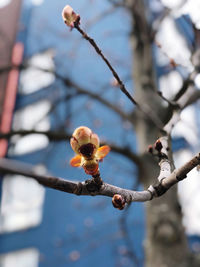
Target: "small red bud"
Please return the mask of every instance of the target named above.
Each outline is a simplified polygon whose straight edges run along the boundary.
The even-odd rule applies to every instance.
[[[155,144],[154,146],[157,151],[160,152],[161,152],[161,151],[163,147],[163,146],[160,140],[158,139]]]
[[[126,202],[123,196],[119,195],[120,194],[115,194],[112,199],[112,203],[114,207],[120,210],[124,209]]]

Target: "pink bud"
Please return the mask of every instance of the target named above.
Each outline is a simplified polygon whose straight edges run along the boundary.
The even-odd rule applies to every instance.
[[[72,28],[74,27],[74,23],[78,23],[79,25],[80,21],[79,23],[80,19],[80,15],[76,14],[73,10],[71,6],[67,5],[63,8],[62,15],[63,19],[66,25]]]

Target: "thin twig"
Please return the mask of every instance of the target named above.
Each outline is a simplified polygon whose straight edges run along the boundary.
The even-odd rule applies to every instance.
[[[66,86],[69,88],[72,87],[76,90],[77,94],[82,94],[87,95],[91,98],[98,101],[99,102],[110,109],[114,111],[122,117],[122,118],[131,122],[133,121],[133,118],[131,116],[115,105],[111,103],[111,102],[104,98],[100,95],[93,92],[82,87],[73,81],[69,78],[65,77],[61,75],[57,72],[55,70],[42,68],[43,67],[36,66],[26,63],[24,64],[19,65],[21,66],[11,65],[5,65],[4,67],[0,68],[0,73],[7,72],[11,70],[12,69],[24,69],[30,67],[46,72],[54,74],[57,79],[61,80],[64,84]],[[65,100],[64,98],[63,101]],[[49,110],[48,113],[49,115]]]
[[[121,80],[117,73],[114,69],[111,64],[108,60],[104,55],[94,40],[95,39],[93,39],[87,35],[87,33],[82,30],[78,24],[76,24],[75,27],[81,34],[83,37],[85,39],[93,46],[95,50],[100,56],[106,64],[111,71],[113,75],[116,79],[119,85],[119,87],[123,93],[127,96],[134,105],[139,106],[139,105],[136,100],[132,97],[125,87],[125,86]]]
[[[157,128],[161,130],[163,125],[162,126],[162,122],[157,118],[156,119],[151,117],[147,111],[142,108],[140,104],[134,99],[128,91],[117,73],[109,61],[104,55],[94,40],[85,32],[80,28],[79,23],[75,23],[74,26],[81,34],[85,40],[87,40],[93,47],[99,56],[101,57],[108,67],[117,81],[119,85],[120,90],[124,93],[133,104],[146,116],[146,118],[150,119]]]

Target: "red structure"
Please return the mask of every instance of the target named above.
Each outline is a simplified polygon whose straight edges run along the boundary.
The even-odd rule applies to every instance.
[[[12,0],[5,6],[0,9],[0,56],[1,54],[0,61],[0,132],[5,133],[9,132],[11,128],[12,117],[14,109],[17,90],[19,71],[18,67],[22,61],[23,53],[23,43],[15,43],[16,39],[16,34],[18,30],[18,26],[21,4],[21,0]],[[5,157],[7,150],[7,141],[3,139],[0,139],[0,157]]]

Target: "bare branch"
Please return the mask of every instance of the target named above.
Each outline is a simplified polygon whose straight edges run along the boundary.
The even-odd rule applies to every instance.
[[[158,155],[160,159],[159,166],[160,164],[160,173],[157,179],[159,181],[154,186],[150,186],[149,190],[152,190],[152,195],[158,197],[162,195],[171,187],[175,184],[182,180],[186,178],[188,173],[194,168],[199,165],[200,161],[200,153],[194,157],[193,158],[178,169],[175,169],[171,174],[171,168],[172,162],[169,160],[168,155],[169,150],[168,143],[169,141],[167,136],[163,136],[159,141],[161,145],[161,147],[160,151]]]
[[[93,46],[95,50],[100,56],[106,64],[110,70],[117,81],[119,85],[120,90],[125,94],[134,105],[139,106],[139,105],[136,100],[132,97],[125,87],[125,86],[118,75],[114,68],[113,68],[111,64],[108,60],[104,55],[94,40],[95,39],[93,39],[87,35],[87,33],[82,30],[78,24],[75,24],[75,28],[80,32],[84,39],[85,39]]]
[[[0,172],[5,173],[17,174],[22,175],[33,178],[43,185],[51,188],[69,193],[80,195],[89,195],[93,196],[98,195],[102,195],[112,197],[117,194],[123,196],[127,203],[134,202],[142,202],[151,200],[152,198],[161,196],[163,194],[172,186],[185,178],[186,178],[188,172],[189,172],[200,163],[200,153],[194,157],[180,168],[172,172],[168,177],[163,177],[157,184],[149,186],[148,190],[140,191],[136,191],[125,189],[108,184],[104,182],[100,187],[91,179],[84,182],[76,182],[60,178],[47,175],[41,175],[29,165],[20,163],[16,161],[4,158],[0,159]]]
[[[194,103],[194,92],[196,92],[196,90],[192,87],[194,86],[189,86],[189,87],[185,93],[181,96],[177,102],[177,108],[174,109],[173,113],[171,118],[164,127],[163,129],[165,133],[170,134],[173,128],[180,119],[180,114],[183,109],[190,104],[192,99]],[[197,93],[198,95],[198,92]]]
[[[194,84],[194,82],[191,78],[190,75],[183,83],[182,87],[180,89],[176,95],[174,96],[173,101],[178,101],[181,96],[186,92],[189,86]]]
[[[94,48],[98,55],[101,57],[108,67],[117,81],[119,85],[118,87],[139,110],[144,114],[146,118],[147,118],[154,123],[153,124],[159,129],[162,129],[163,125],[158,116],[152,116],[153,113],[150,114],[148,109],[140,105],[131,95],[128,91],[117,73],[109,61],[104,55],[96,43],[91,37],[87,35],[87,33],[83,31],[80,27],[78,22],[74,24],[74,27],[80,32],[84,39],[88,41]]]
[[[7,133],[0,133],[0,139],[8,139],[15,135],[25,136],[31,134],[41,134],[46,136],[52,141],[58,141],[69,140],[71,137],[72,136],[63,131],[50,131],[52,130],[46,131],[42,131],[31,129],[33,130],[26,130],[20,129],[22,130],[13,130]]]
[[[168,103],[168,104],[172,109],[177,108],[179,107],[177,103],[175,101],[167,99],[163,94],[161,91],[159,91],[157,92],[160,97],[165,101]]]
[[[194,88],[193,92],[191,92],[190,96],[188,98],[187,102],[185,103],[185,107],[190,105],[196,102],[200,99],[200,90],[198,90]]]
[[[10,65],[6,66],[0,68],[0,73],[7,72],[11,70],[12,69],[24,69],[30,67],[41,70],[41,71],[48,72],[53,74],[60,80],[68,87],[73,87],[76,91],[78,94],[82,94],[87,95],[91,98],[99,102],[105,106],[112,110],[122,117],[122,118],[131,122],[133,122],[133,120],[134,118],[130,116],[123,111],[118,107],[106,99],[105,99],[100,95],[93,92],[82,87],[70,79],[65,77],[64,77],[54,70],[50,69],[46,69],[26,63],[25,63],[18,66],[14,65]]]
[[[122,117],[123,119],[131,121],[134,120],[128,115],[130,114],[127,114],[115,105],[113,104],[109,101],[101,97],[100,95],[93,92],[85,89],[74,82],[68,78],[63,78],[63,82],[66,84],[64,85],[75,88],[76,91],[80,94],[88,95],[90,97],[95,100],[96,100],[109,108],[114,111]]]

